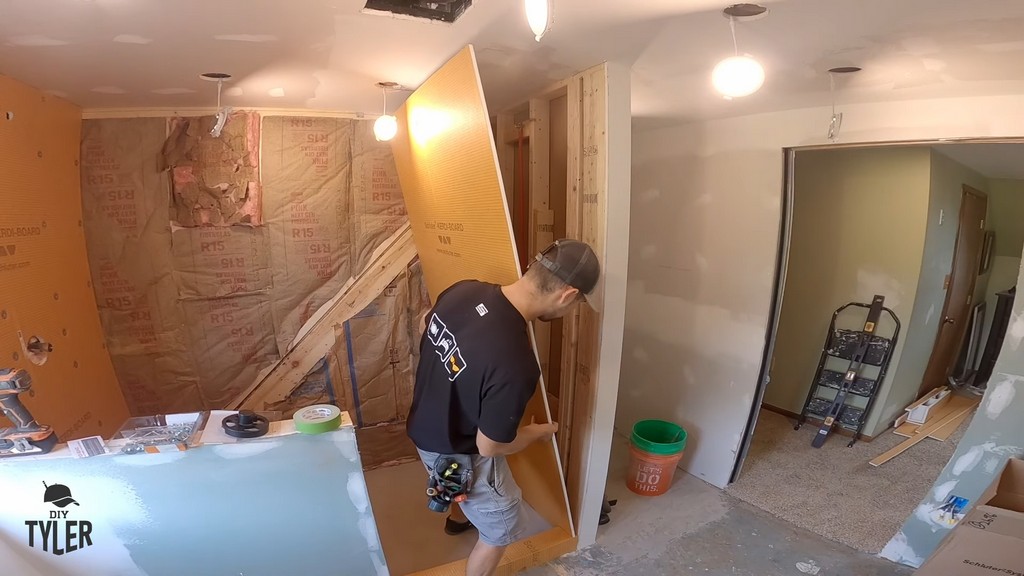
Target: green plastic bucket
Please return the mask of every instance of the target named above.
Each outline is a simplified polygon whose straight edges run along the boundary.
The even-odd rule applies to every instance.
[[[687,436],[686,431],[679,425],[661,420],[651,419],[636,422],[633,427],[631,439],[634,446],[645,452],[658,455],[673,455],[682,452],[685,447]]]

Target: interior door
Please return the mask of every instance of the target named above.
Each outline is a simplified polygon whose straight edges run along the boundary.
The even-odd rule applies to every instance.
[[[959,349],[970,323],[971,311],[983,246],[984,226],[987,209],[987,198],[985,194],[964,184],[960,211],[957,237],[941,322],[930,359],[919,392],[919,397],[938,386],[945,385],[958,356]]]

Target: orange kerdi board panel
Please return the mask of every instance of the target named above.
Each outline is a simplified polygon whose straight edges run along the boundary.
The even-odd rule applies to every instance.
[[[495,148],[473,48],[467,45],[413,93],[396,113],[399,129],[392,146],[415,243],[421,260],[424,279],[432,301],[446,288],[464,278],[503,284],[514,282],[521,274]],[[553,525],[575,536],[569,514],[565,486],[554,442],[541,442],[509,458],[509,463],[527,501]],[[542,381],[524,416],[524,420],[551,421]]]
[[[81,111],[75,106],[4,76],[0,78],[0,178],[0,324],[0,368],[26,369],[32,377],[32,390],[20,398],[39,423],[54,427],[60,442],[93,435],[110,436],[129,415],[107,352],[92,289],[83,228],[79,165],[80,153]],[[29,353],[24,343],[34,336],[53,345],[44,362]],[[0,428],[11,424],[0,416]]]

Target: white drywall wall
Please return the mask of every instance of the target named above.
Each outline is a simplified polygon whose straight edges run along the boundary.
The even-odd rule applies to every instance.
[[[827,106],[638,131],[633,133],[631,223],[627,302],[620,389],[616,425],[625,434],[636,420],[654,417],[669,418],[687,427],[689,440],[681,467],[718,487],[727,485],[755,396],[771,300],[783,186],[783,147],[827,144],[825,136],[831,111]],[[1010,96],[904,101],[845,106],[841,142],[881,142],[949,138],[1024,137],[1024,113],[1020,96]]]

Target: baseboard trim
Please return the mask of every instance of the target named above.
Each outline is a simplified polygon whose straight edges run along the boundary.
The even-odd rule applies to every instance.
[[[785,409],[773,406],[766,403],[762,403],[761,407],[766,410],[779,414],[793,420],[799,420],[800,415]],[[853,437],[855,433],[839,427],[835,427],[832,433],[847,437]],[[808,417],[806,421],[808,424],[812,424],[819,426],[824,422],[820,419],[812,417]],[[867,442],[871,442],[876,438],[862,433],[857,440]]]

